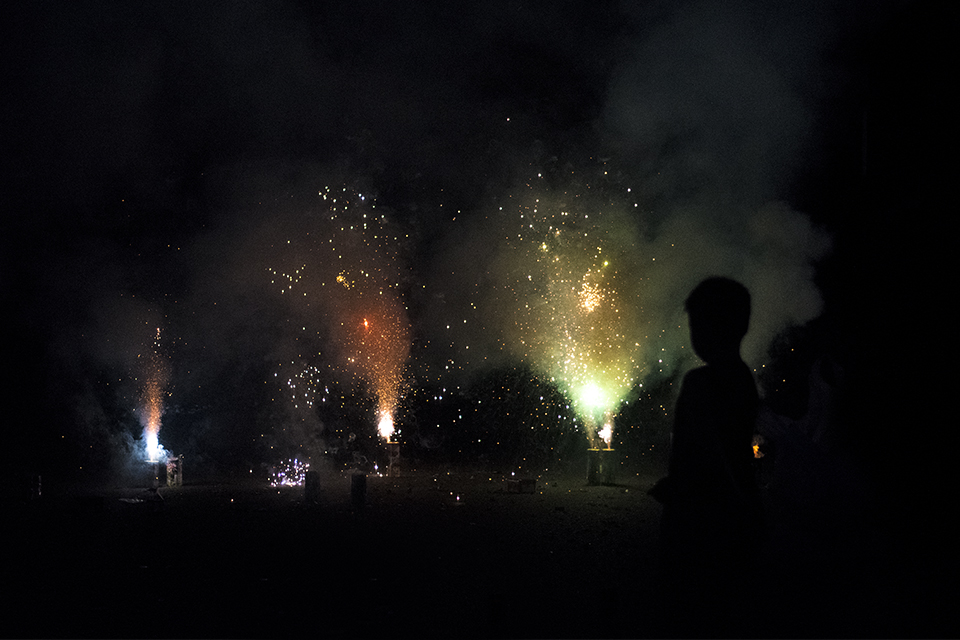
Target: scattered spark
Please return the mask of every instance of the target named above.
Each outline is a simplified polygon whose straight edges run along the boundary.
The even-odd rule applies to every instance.
[[[306,474],[309,469],[309,463],[302,462],[295,458],[278,463],[271,471],[269,480],[271,487],[292,486],[302,486],[305,481]]]

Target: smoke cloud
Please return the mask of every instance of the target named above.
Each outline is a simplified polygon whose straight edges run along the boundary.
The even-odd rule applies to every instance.
[[[638,254],[658,258],[642,271],[647,278],[647,310],[662,327],[676,327],[683,298],[703,276],[726,275],[742,281],[753,293],[753,318],[742,352],[752,366],[763,364],[773,338],[786,327],[802,325],[820,314],[823,302],[814,281],[815,265],[830,252],[830,234],[787,202],[799,173],[824,142],[818,136],[827,106],[824,97],[835,74],[826,56],[847,16],[840,10],[830,21],[821,8],[758,8],[739,2],[722,4],[691,2],[640,8],[634,15],[643,35],[630,44],[609,83],[599,129],[628,174],[641,205],[645,242]],[[676,343],[666,351],[676,361]]]
[[[25,280],[40,285],[31,312],[22,314],[23,325],[43,316],[52,359],[65,364],[63,379],[128,378],[141,348],[160,326],[170,343],[170,397],[161,438],[173,448],[218,453],[225,460],[242,450],[270,449],[269,433],[288,428],[294,442],[332,426],[285,383],[314,367],[329,377],[331,363],[342,361],[349,339],[338,333],[344,318],[362,313],[336,278],[376,282],[410,324],[411,355],[408,372],[431,382],[458,384],[485,368],[522,361],[540,339],[535,365],[545,374],[555,370],[543,339],[529,337],[544,316],[521,312],[544,290],[525,290],[516,283],[540,243],[519,216],[530,199],[544,198],[537,223],[549,226],[553,216],[590,216],[575,228],[598,238],[616,273],[602,276],[617,296],[617,343],[629,351],[634,383],[672,374],[693,363],[683,314],[683,299],[702,277],[725,274],[741,281],[753,292],[754,315],[742,353],[755,368],[768,359],[768,347],[781,331],[816,318],[824,304],[815,283],[816,265],[831,249],[831,236],[803,211],[796,210],[796,174],[816,161],[824,146],[825,97],[844,77],[827,55],[851,24],[852,15],[838,7],[755,7],[752,3],[562,3],[542,12],[518,5],[502,11],[249,3],[228,12],[214,6],[101,11],[81,4],[63,10],[24,9],[27,30],[47,35],[18,44],[32,75],[20,83],[20,102],[4,106],[22,126],[9,133],[21,168],[13,176],[21,210],[15,230],[31,256]],[[385,215],[381,237],[348,246],[348,267],[327,251],[333,239],[342,239],[322,192],[348,185],[355,193],[369,193]],[[557,247],[575,269],[599,279],[601,263],[575,262],[582,245]],[[297,276],[300,298],[281,292],[271,278]],[[129,388],[90,404],[121,406],[137,396]],[[580,281],[581,292],[601,281]]]
[[[816,262],[830,251],[830,237],[803,214],[776,200],[727,220],[713,211],[687,207],[660,218],[646,209],[643,196],[620,180],[603,180],[604,168],[591,167],[585,173],[598,180],[593,190],[579,177],[561,178],[562,194],[546,179],[533,177],[526,200],[540,206],[539,216],[507,194],[488,209],[487,215],[455,224],[453,240],[432,266],[433,313],[424,321],[437,344],[447,349],[447,360],[433,364],[465,374],[521,360],[548,376],[556,374],[558,355],[552,359],[542,351],[554,348],[572,322],[556,320],[563,304],[544,290],[566,283],[572,293],[586,286],[577,280],[609,261],[611,273],[605,286],[610,298],[599,304],[616,312],[606,320],[609,338],[597,333],[592,340],[616,340],[618,353],[600,358],[608,364],[621,357],[632,359],[630,383],[656,380],[696,361],[689,344],[683,305],[686,295],[706,276],[723,275],[739,279],[752,291],[754,311],[742,355],[753,368],[767,363],[770,344],[785,329],[806,323],[820,314],[823,302],[814,280]],[[563,275],[544,265],[551,260],[562,261],[568,273]],[[547,248],[554,235],[564,246]],[[573,229],[577,235],[575,243],[563,240]]]

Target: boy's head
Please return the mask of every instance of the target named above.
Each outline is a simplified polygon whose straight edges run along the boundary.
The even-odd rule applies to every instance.
[[[740,344],[748,329],[751,309],[751,300],[749,292],[740,282],[724,277],[711,277],[701,282],[687,298],[685,305],[688,316],[693,347],[698,356],[708,363],[713,363],[734,358],[739,359]]]

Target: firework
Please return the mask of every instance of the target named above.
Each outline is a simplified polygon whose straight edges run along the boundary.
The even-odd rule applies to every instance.
[[[272,487],[291,486],[302,486],[305,481],[306,475],[309,470],[309,464],[294,458],[280,462],[271,469],[269,482]]]
[[[163,398],[165,394],[168,380],[168,369],[167,362],[160,353],[160,347],[161,329],[157,328],[154,340],[151,349],[145,357],[141,356],[145,370],[145,382],[141,392],[141,422],[143,426],[143,434],[145,442],[145,456],[148,461],[156,462],[166,457],[165,451],[159,441],[159,434],[163,412]]]
[[[373,311],[370,317],[365,317],[354,325],[354,330],[347,335],[347,368],[368,383],[376,397],[379,434],[388,440],[394,431],[393,417],[403,377],[403,368],[409,354],[410,334],[404,310],[398,299],[390,296],[378,297],[363,305],[364,310]]]
[[[623,271],[636,249],[630,233],[625,233],[624,212],[615,204],[581,192],[550,189],[541,175],[520,192],[509,196],[499,211],[505,229],[500,269],[507,275],[507,287],[500,297],[509,303],[507,338],[513,351],[533,368],[557,384],[570,399],[575,410],[585,424],[591,446],[597,447],[601,436],[609,448],[613,429],[612,416],[638,378],[640,343],[630,332],[638,324],[634,314],[640,305],[626,293],[631,288],[623,284]],[[602,423],[602,436],[597,433]]]
[[[273,286],[307,317],[296,345],[300,365],[297,374],[287,377],[287,383],[294,406],[312,409],[322,377],[322,368],[326,367],[338,378],[351,378],[360,380],[375,398],[378,431],[387,440],[394,432],[394,421],[398,399],[402,391],[406,361],[409,357],[411,332],[400,290],[401,271],[397,253],[403,242],[385,216],[377,210],[375,200],[348,188],[335,189],[327,188],[319,193],[320,213],[307,218],[298,235],[276,243],[279,250],[278,259],[291,265],[287,269],[267,267]]]

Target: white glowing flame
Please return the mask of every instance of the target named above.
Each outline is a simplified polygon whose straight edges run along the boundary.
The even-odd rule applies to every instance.
[[[607,401],[604,391],[596,383],[590,382],[581,388],[580,401],[583,407],[588,411],[594,411],[603,408]]]
[[[378,434],[385,439],[389,440],[394,433],[394,425],[392,415],[387,412],[382,412],[380,418],[378,425]]]
[[[598,434],[601,439],[604,443],[607,448],[610,448],[611,442],[612,441],[613,427],[610,421],[607,421],[599,432]]]
[[[158,441],[158,435],[156,430],[148,428],[144,429],[145,447],[145,457],[150,462],[155,462],[166,459],[167,455],[163,447]]]

